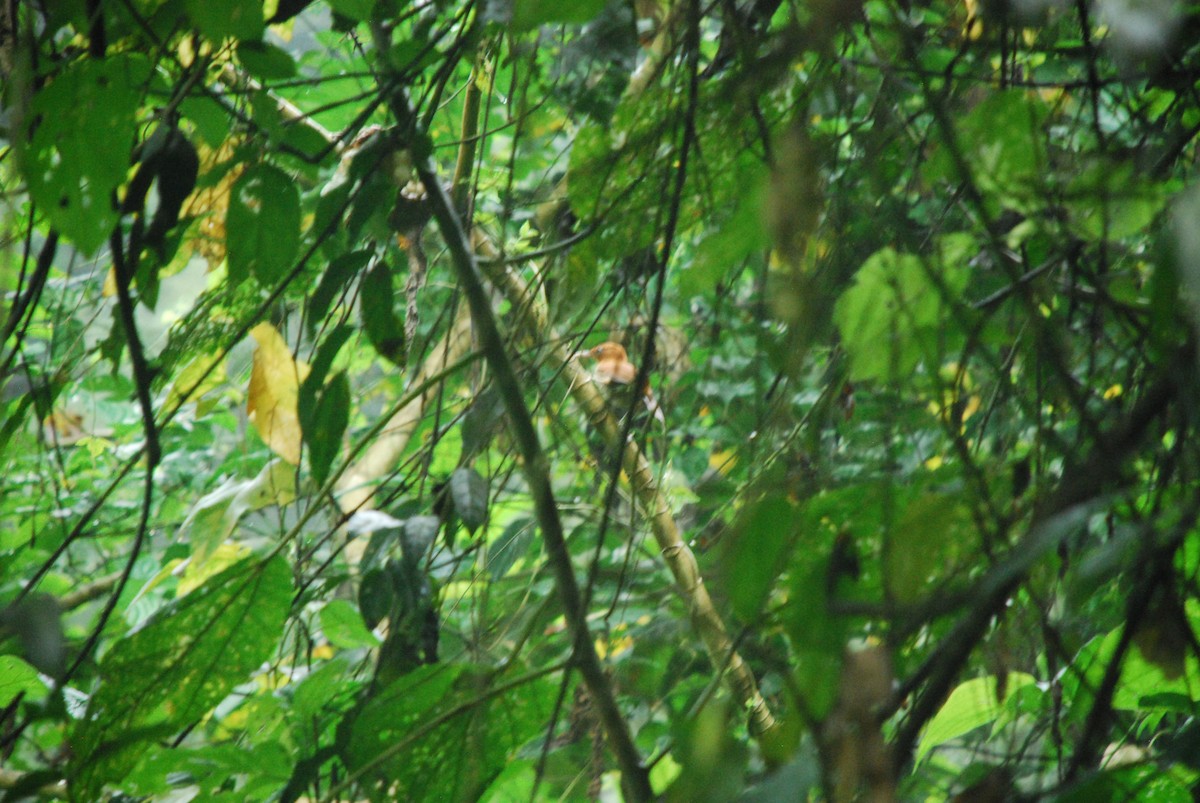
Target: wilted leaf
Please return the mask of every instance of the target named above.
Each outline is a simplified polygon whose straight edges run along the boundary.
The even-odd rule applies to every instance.
[[[226,374],[223,356],[218,354],[203,354],[191,360],[180,373],[171,387],[167,403],[167,409],[172,409],[175,405],[200,400],[208,393],[220,386],[226,380]]]
[[[307,368],[295,361],[284,339],[274,327],[264,321],[249,332],[258,343],[253,359],[251,377],[248,394],[247,411],[255,427],[266,444],[277,454],[292,465],[299,465],[302,439],[302,434],[298,416],[298,396],[299,384],[307,375]]]

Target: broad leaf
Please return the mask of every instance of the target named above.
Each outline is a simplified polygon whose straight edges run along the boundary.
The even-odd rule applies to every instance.
[[[1004,699],[998,699],[998,684],[995,676],[972,679],[961,684],[953,690],[939,711],[930,721],[923,732],[915,752],[915,760],[919,763],[932,749],[994,721],[1000,716],[1005,702],[1016,690],[1035,682],[1035,678],[1025,673],[1009,672],[1004,687]]]
[[[38,122],[28,143],[19,148],[20,164],[33,199],[52,224],[84,253],[93,254],[115,228],[119,216],[111,196],[125,180],[134,139],[134,124],[141,94],[151,74],[151,65],[138,54],[123,54],[100,61],[83,59],[67,66],[54,80],[34,95],[28,111]]]
[[[299,196],[294,182],[278,168],[267,164],[260,164],[245,171],[237,180],[231,192],[226,220],[226,244],[230,277],[237,282],[252,274],[264,287],[273,288],[293,265],[299,244],[301,218]]]
[[[268,323],[260,323],[250,332],[258,344],[253,359],[251,377],[247,399],[247,412],[264,442],[277,454],[292,465],[299,465],[302,435],[298,415],[298,392],[300,383],[307,375],[307,368],[295,362],[283,337]]]
[[[398,365],[403,365],[405,358],[405,343],[403,322],[394,313],[394,296],[390,267],[380,260],[364,276],[360,292],[360,305],[362,316],[363,328],[372,344],[381,356]]]
[[[135,632],[113,644],[99,665],[100,685],[88,703],[87,712],[73,733],[73,795],[80,800],[99,800],[103,785],[122,779],[151,742],[166,738],[197,721],[256,670],[275,651],[291,604],[292,574],[287,562],[279,556],[263,561],[255,558],[241,562],[209,580],[203,587],[163,608]]]

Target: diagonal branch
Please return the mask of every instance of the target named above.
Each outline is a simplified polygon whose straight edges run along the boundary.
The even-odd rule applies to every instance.
[[[514,438],[520,447],[524,471],[534,503],[535,511],[573,641],[573,658],[597,708],[609,742],[621,769],[625,794],[632,800],[653,800],[648,774],[619,709],[589,633],[586,617],[550,482],[547,459],[542,449],[522,390],[506,352],[470,242],[446,190],[442,186],[428,154],[414,155],[414,166],[427,192],[433,215],[441,231],[470,307],[482,351],[492,371],[512,424]],[[406,94],[401,92],[392,99],[393,113],[403,129],[416,131],[417,120]]]
[[[694,553],[681,536],[668,501],[662,492],[649,461],[633,439],[628,439],[622,451],[622,465],[638,504],[646,516],[664,561],[674,577],[678,591],[687,602],[692,625],[701,638],[711,661],[718,671],[726,670],[725,679],[735,700],[747,710],[752,733],[760,737],[775,726],[775,720],[749,667],[740,656],[704,585]],[[610,446],[619,442],[621,427],[589,373],[580,366],[569,349],[561,344],[567,342],[550,323],[546,307],[518,275],[499,263],[488,262],[488,277],[508,298],[514,308],[528,311],[517,319],[528,335],[550,345],[548,359],[556,364],[575,401],[584,412],[590,424]]]

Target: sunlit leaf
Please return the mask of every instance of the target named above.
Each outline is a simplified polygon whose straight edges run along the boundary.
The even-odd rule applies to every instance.
[[[968,235],[954,234],[941,239],[937,254],[926,259],[885,248],[870,256],[857,272],[853,286],[841,295],[834,307],[834,318],[850,356],[850,377],[856,381],[893,382],[908,376],[922,359],[937,363],[940,349],[945,347],[945,325],[951,321],[945,294],[961,292],[970,274],[966,260],[972,241]]]
[[[49,690],[46,684],[39,678],[38,671],[24,660],[12,655],[0,655],[0,706],[7,706],[19,697],[24,700],[35,701],[44,697]]]
[[[130,53],[100,61],[87,59],[74,61],[32,97],[30,113],[41,119],[29,141],[17,151],[31,196],[54,225],[82,251],[91,254],[107,239],[117,222],[118,213],[111,196],[125,180],[134,141],[134,120],[141,94],[151,74],[151,66],[142,56]]]
[[[269,323],[261,323],[250,331],[258,345],[254,353],[250,383],[247,396],[247,412],[264,442],[277,454],[292,465],[299,465],[302,437],[297,408],[299,384],[307,375],[307,368],[294,360],[290,350],[283,338]]]
[[[923,732],[915,752],[915,761],[920,762],[932,749],[994,721],[1000,716],[1004,703],[1017,690],[1036,681],[1033,676],[1018,672],[1010,672],[1004,685],[1005,699],[997,699],[997,678],[993,676],[972,679],[961,684],[953,690],[939,711],[929,722]]]
[[[319,615],[322,631],[332,644],[343,649],[354,649],[362,647],[374,647],[379,645],[379,639],[368,630],[358,609],[347,600],[335,599],[322,608]]]

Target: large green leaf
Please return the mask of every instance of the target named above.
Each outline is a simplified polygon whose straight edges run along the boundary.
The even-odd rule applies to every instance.
[[[583,23],[595,16],[603,9],[606,0],[575,0],[563,3],[558,0],[512,0],[511,24],[516,31],[529,30],[542,24],[555,23]]]
[[[318,393],[310,413],[302,406],[300,411],[303,440],[309,451],[309,460],[314,482],[319,486],[324,484],[334,461],[342,450],[342,439],[348,425],[351,399],[349,382],[344,372],[338,372]]]
[[[969,510],[956,495],[926,493],[911,501],[893,527],[889,528],[883,550],[883,577],[885,589],[892,599],[905,603],[914,603],[936,586],[929,585],[945,577],[958,568],[960,555],[972,549],[971,537],[972,527]]]
[[[286,561],[277,555],[264,561],[251,557],[210,578],[203,586],[160,610],[135,632],[113,644],[99,665],[100,684],[89,700],[87,711],[73,733],[72,793],[77,800],[99,800],[104,784],[116,782],[131,770],[148,745],[194,724],[245,680],[271,655],[280,639],[291,602],[293,577]]]
[[[925,728],[916,749],[914,757],[918,763],[932,750],[938,746],[994,721],[1002,714],[1004,704],[1015,691],[1036,681],[1034,677],[1025,673],[1009,672],[1004,687],[1002,700],[999,696],[997,677],[989,676],[966,681],[953,690],[942,707]]]
[[[1047,172],[1044,128],[1048,115],[1046,104],[1034,94],[1017,89],[992,93],[960,120],[956,127],[957,145],[976,185],[991,205],[1025,210],[1035,203],[1045,202],[1042,190]],[[967,178],[960,175],[947,147],[943,146],[929,162],[928,175],[955,184]]]
[[[488,496],[489,490],[487,480],[474,469],[469,467],[460,467],[453,472],[448,482],[449,491],[455,510],[469,533],[473,533],[486,521]]]
[[[29,118],[37,121],[29,141],[18,152],[31,197],[55,228],[85,253],[91,254],[104,242],[118,222],[118,213],[112,201],[113,193],[124,180],[129,166],[139,100],[151,73],[151,65],[138,54],[123,54],[100,61],[87,59],[70,64],[32,98]]]
[[[18,657],[10,655],[0,655],[0,706],[7,706],[19,697],[26,700],[38,700],[44,697],[48,691],[46,684],[40,679],[36,669]]]
[[[934,254],[924,258],[885,247],[867,259],[857,273],[853,284],[835,303],[834,318],[850,358],[850,376],[857,381],[894,382],[910,374],[921,360],[936,363],[944,350],[945,324],[950,320],[949,301],[962,292],[969,277],[968,259],[973,242],[969,235],[953,234],[942,238]]]
[[[405,358],[405,332],[403,323],[394,311],[394,295],[391,270],[385,262],[379,261],[363,278],[360,293],[360,306],[363,328],[379,355],[398,365],[403,365]]]
[[[427,665],[396,679],[366,703],[354,717],[345,754],[348,767],[369,777],[387,778],[391,799],[428,800],[474,799],[514,756],[517,749],[543,731],[555,696],[555,685],[544,680],[531,681],[494,696],[487,696],[492,671],[461,665]]]
[[[261,164],[247,169],[232,188],[226,220],[226,242],[230,277],[238,281],[251,274],[264,286],[273,288],[293,264],[299,244],[301,218],[299,196],[294,182],[280,169],[268,164]]]
[[[231,37],[242,40],[257,40],[262,36],[264,29],[263,4],[258,0],[186,0],[188,13],[194,23],[207,38],[218,43],[227,37]]]
[[[795,507],[779,494],[766,497],[752,506],[742,516],[731,545],[727,572],[730,596],[735,613],[746,623],[756,620],[776,579],[783,567],[783,559],[794,538],[798,513]]]

